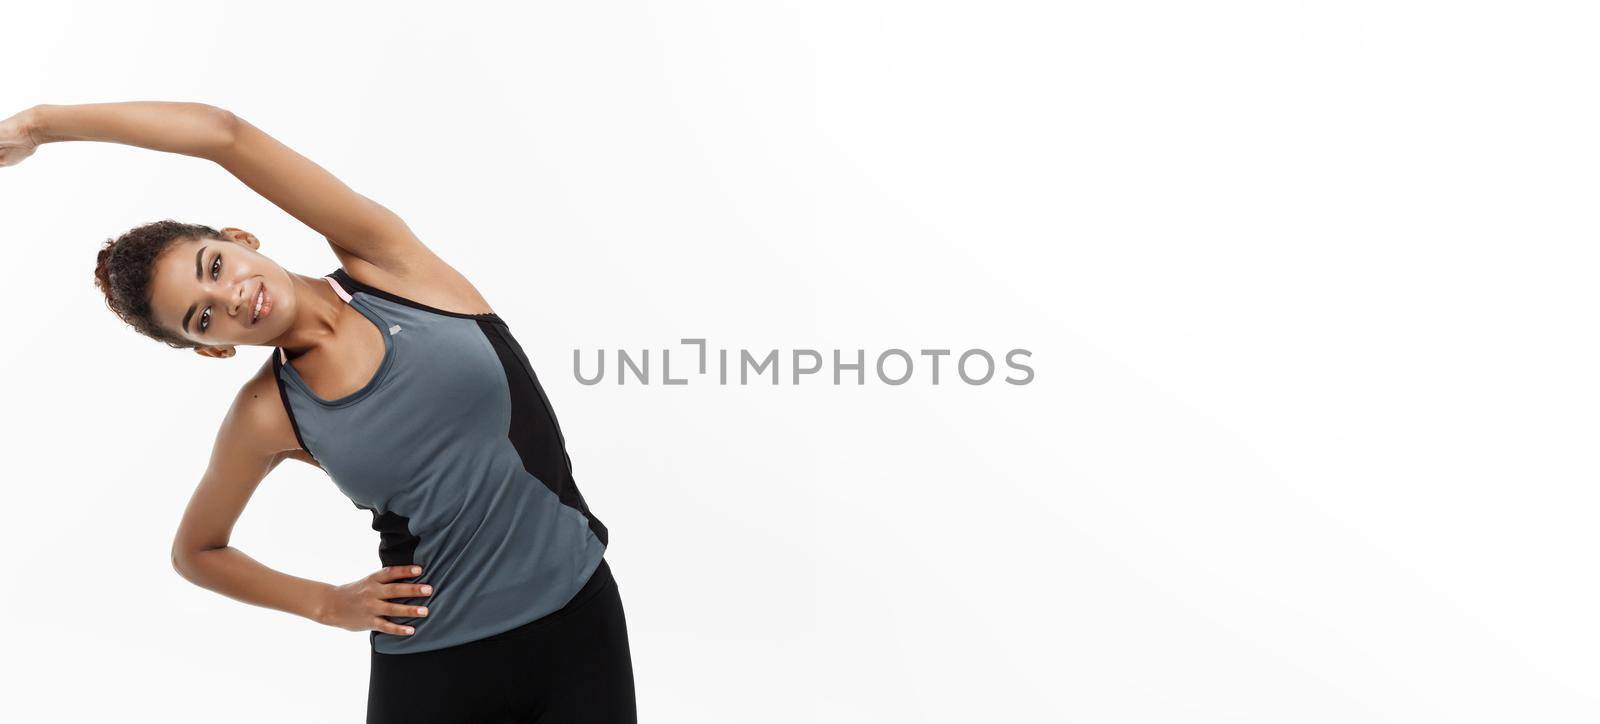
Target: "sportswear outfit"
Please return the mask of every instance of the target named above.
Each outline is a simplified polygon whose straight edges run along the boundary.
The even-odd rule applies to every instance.
[[[632,672],[624,617],[614,578],[604,559],[608,531],[589,509],[576,485],[558,422],[527,357],[504,321],[494,313],[464,314],[437,309],[357,281],[341,268],[324,277],[339,295],[381,331],[385,354],[374,376],[361,389],[333,400],[321,398],[304,382],[281,347],[274,357],[274,374],[297,439],[357,507],[371,511],[383,566],[418,564],[424,573],[400,581],[432,584],[433,596],[392,601],[429,607],[425,617],[388,617],[415,630],[410,636],[372,631],[368,722],[635,722]]]

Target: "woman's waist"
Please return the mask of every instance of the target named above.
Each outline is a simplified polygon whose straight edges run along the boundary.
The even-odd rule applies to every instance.
[[[427,606],[428,615],[413,617],[387,617],[393,622],[415,628],[411,636],[374,633],[373,647],[383,653],[402,653],[427,650],[483,639],[558,613],[566,607],[574,607],[596,593],[609,579],[609,573],[596,575],[603,562],[604,547],[595,542],[571,550],[547,551],[501,567],[419,563],[425,571],[416,581],[433,585],[433,596],[393,600],[407,606]]]

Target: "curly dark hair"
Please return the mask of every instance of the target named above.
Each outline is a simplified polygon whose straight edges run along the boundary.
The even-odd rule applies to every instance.
[[[107,307],[141,334],[176,348],[190,349],[201,346],[164,329],[154,321],[150,300],[155,260],[174,243],[188,239],[221,238],[217,230],[205,225],[182,223],[169,219],[138,226],[114,239],[108,239],[98,253],[94,282],[105,295]]]

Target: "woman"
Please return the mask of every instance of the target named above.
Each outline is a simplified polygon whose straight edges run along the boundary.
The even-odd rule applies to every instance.
[[[161,221],[138,227],[105,244],[99,253],[95,279],[111,309],[144,336],[224,360],[245,344],[275,349],[239,391],[216,437],[208,467],[186,510],[172,547],[173,566],[188,580],[225,595],[349,630],[372,632],[368,722],[635,722],[634,691],[626,627],[617,587],[604,558],[608,530],[589,510],[572,479],[562,434],[529,362],[507,325],[463,276],[428,249],[395,213],[353,191],[320,167],[228,111],[199,103],[132,102],[31,108],[0,123],[0,165],[15,165],[44,143],[73,140],[108,141],[209,159],[327,239],[341,267],[320,278],[288,271],[261,253],[261,241],[245,230]],[[322,468],[357,507],[372,511],[383,569],[340,587],[291,576],[266,567],[228,544],[231,529],[256,486],[279,462],[291,458]]]

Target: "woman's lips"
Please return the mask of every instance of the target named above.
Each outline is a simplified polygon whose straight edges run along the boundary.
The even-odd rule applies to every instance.
[[[272,309],[273,303],[272,297],[266,293],[264,283],[259,290],[259,295],[261,299],[261,307],[259,312],[255,317],[252,323],[253,324],[267,317]]]

